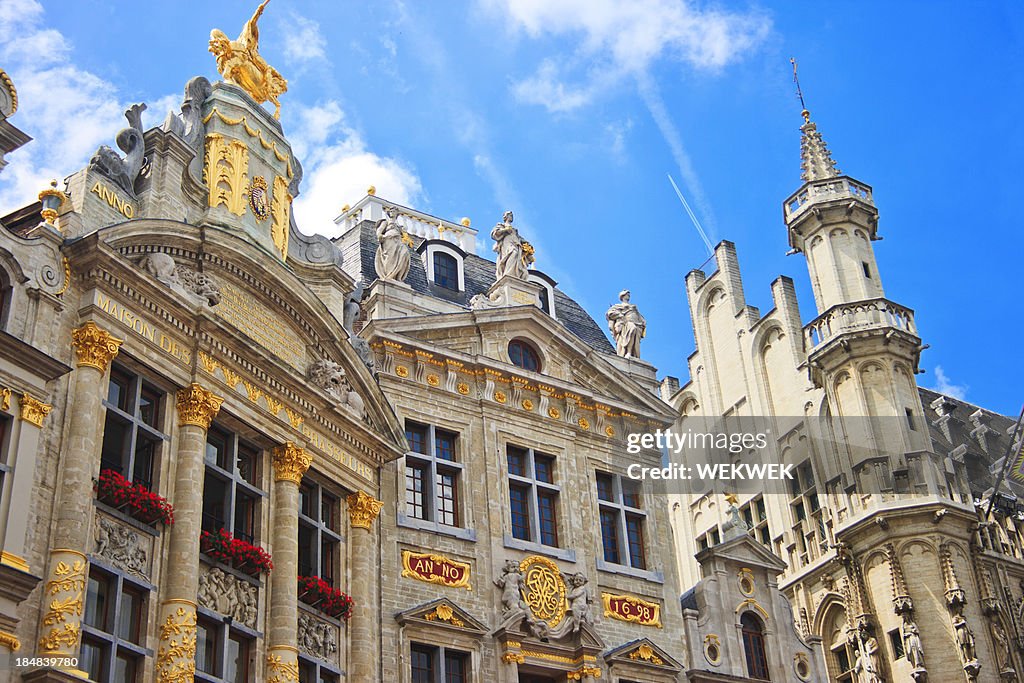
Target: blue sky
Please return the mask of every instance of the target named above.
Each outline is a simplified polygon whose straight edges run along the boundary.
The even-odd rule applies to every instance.
[[[788,58],[797,56],[806,102],[843,171],[873,186],[881,215],[876,254],[888,297],[915,309],[925,350],[919,382],[1004,413],[1017,413],[1023,396],[1024,374],[1020,360],[1022,227],[1014,205],[1023,153],[1024,6],[1017,2],[704,3],[679,0],[482,0],[467,2],[313,2],[272,0],[261,23],[261,52],[291,83],[283,98],[282,122],[308,172],[296,209],[303,230],[331,232],[331,217],[375,184],[379,195],[453,220],[467,215],[481,232],[481,252],[490,255],[486,233],[508,207],[538,251],[538,264],[598,319],[626,286],[649,322],[642,354],[664,373],[687,378],[686,357],[694,349],[682,278],[708,256],[666,178],[672,173],[712,239],[737,243],[749,304],[770,308],[769,284],[780,272],[797,280],[804,321],[815,315],[804,260],[787,252],[780,202],[799,187],[799,113]],[[157,125],[179,102],[183,84],[193,75],[217,76],[206,42],[212,27],[236,36],[257,2],[154,2],[141,12],[137,2],[47,2],[3,0],[0,4],[0,64],[13,77],[22,102],[14,123],[35,137],[0,175],[0,213],[29,202],[48,178],[69,175],[124,125],[122,110],[133,101],[146,101],[148,125]]]

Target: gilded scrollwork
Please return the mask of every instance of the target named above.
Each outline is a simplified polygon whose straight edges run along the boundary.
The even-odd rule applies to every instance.
[[[296,683],[299,679],[299,671],[297,661],[284,658],[279,654],[269,652],[266,659],[268,676],[267,683]]]
[[[115,337],[91,321],[87,321],[80,327],[72,331],[72,344],[76,353],[78,367],[91,367],[97,369],[101,372],[105,372],[112,359],[116,357],[123,340]]]
[[[248,147],[240,140],[228,140],[216,132],[207,136],[204,178],[209,188],[208,205],[213,208],[222,204],[232,213],[240,217],[244,214],[247,202],[248,186],[247,176],[248,168]]]
[[[177,392],[177,408],[180,425],[193,425],[198,426],[205,430],[209,428],[212,421],[219,411],[224,399],[214,394],[197,383],[193,383]]]
[[[557,626],[565,616],[568,609],[566,584],[556,564],[549,559],[539,556],[530,556],[520,562],[520,570],[523,575],[521,589],[523,599],[535,619],[543,621],[552,627]]]
[[[38,427],[42,427],[44,419],[52,411],[52,406],[32,397],[28,393],[23,393],[20,398],[20,419]]]
[[[465,622],[455,615],[453,608],[449,604],[442,603],[433,610],[425,614],[424,617],[427,621],[443,621],[457,627],[461,628],[465,626]]]
[[[197,640],[196,625],[196,615],[194,606],[189,609],[183,606],[175,607],[159,627],[160,644],[157,652],[156,663],[157,683],[193,683],[195,672],[195,656]]]
[[[350,519],[350,525],[354,528],[359,528],[370,530],[374,521],[382,508],[383,502],[374,498],[365,492],[359,491],[348,496],[348,508]]]
[[[270,212],[272,217],[271,236],[283,262],[287,258],[291,208],[293,198],[288,191],[288,180],[281,176],[276,176],[274,180]]]
[[[293,442],[287,442],[273,449],[272,462],[275,473],[275,481],[289,481],[297,485],[301,483],[302,478],[312,463],[312,457],[305,449],[298,447]]]
[[[53,567],[51,577],[47,582],[44,589],[44,600],[48,600],[47,609],[43,616],[42,625],[51,627],[39,640],[39,651],[45,653],[67,653],[73,651],[77,644],[80,636],[80,622],[84,606],[84,595],[86,582],[87,564],[84,558],[66,561],[59,559]]]

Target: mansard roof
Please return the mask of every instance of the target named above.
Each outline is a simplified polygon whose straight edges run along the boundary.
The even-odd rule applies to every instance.
[[[485,294],[495,281],[495,262],[472,253],[467,253],[463,261],[464,267],[465,291],[458,292],[439,286],[428,280],[424,264],[420,258],[412,258],[409,274],[405,282],[417,292],[467,308],[472,297],[478,294]],[[556,286],[554,305],[558,321],[590,347],[602,353],[615,354],[614,349],[600,326],[581,306]],[[377,278],[374,261],[377,245],[374,222],[364,221],[355,229],[360,230],[360,270],[363,281],[367,285]],[[423,242],[424,238],[413,235],[414,248],[418,249]]]

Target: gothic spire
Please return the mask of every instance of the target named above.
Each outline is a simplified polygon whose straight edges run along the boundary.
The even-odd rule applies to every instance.
[[[796,88],[796,92],[801,104],[804,123],[801,127],[802,134],[801,147],[801,178],[806,182],[836,177],[841,174],[830,154],[828,148],[816,126],[810,119],[810,114],[805,104],[797,73],[797,64],[795,58],[790,59],[793,69],[793,77]]]

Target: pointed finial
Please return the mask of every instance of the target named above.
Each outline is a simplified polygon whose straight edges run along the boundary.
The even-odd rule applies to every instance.
[[[801,115],[803,116],[805,123],[810,123],[810,113],[806,107],[799,81],[797,69],[798,69],[797,61],[791,57],[790,61],[793,68],[793,78],[796,88],[796,92],[797,96],[800,101],[802,109]]]

